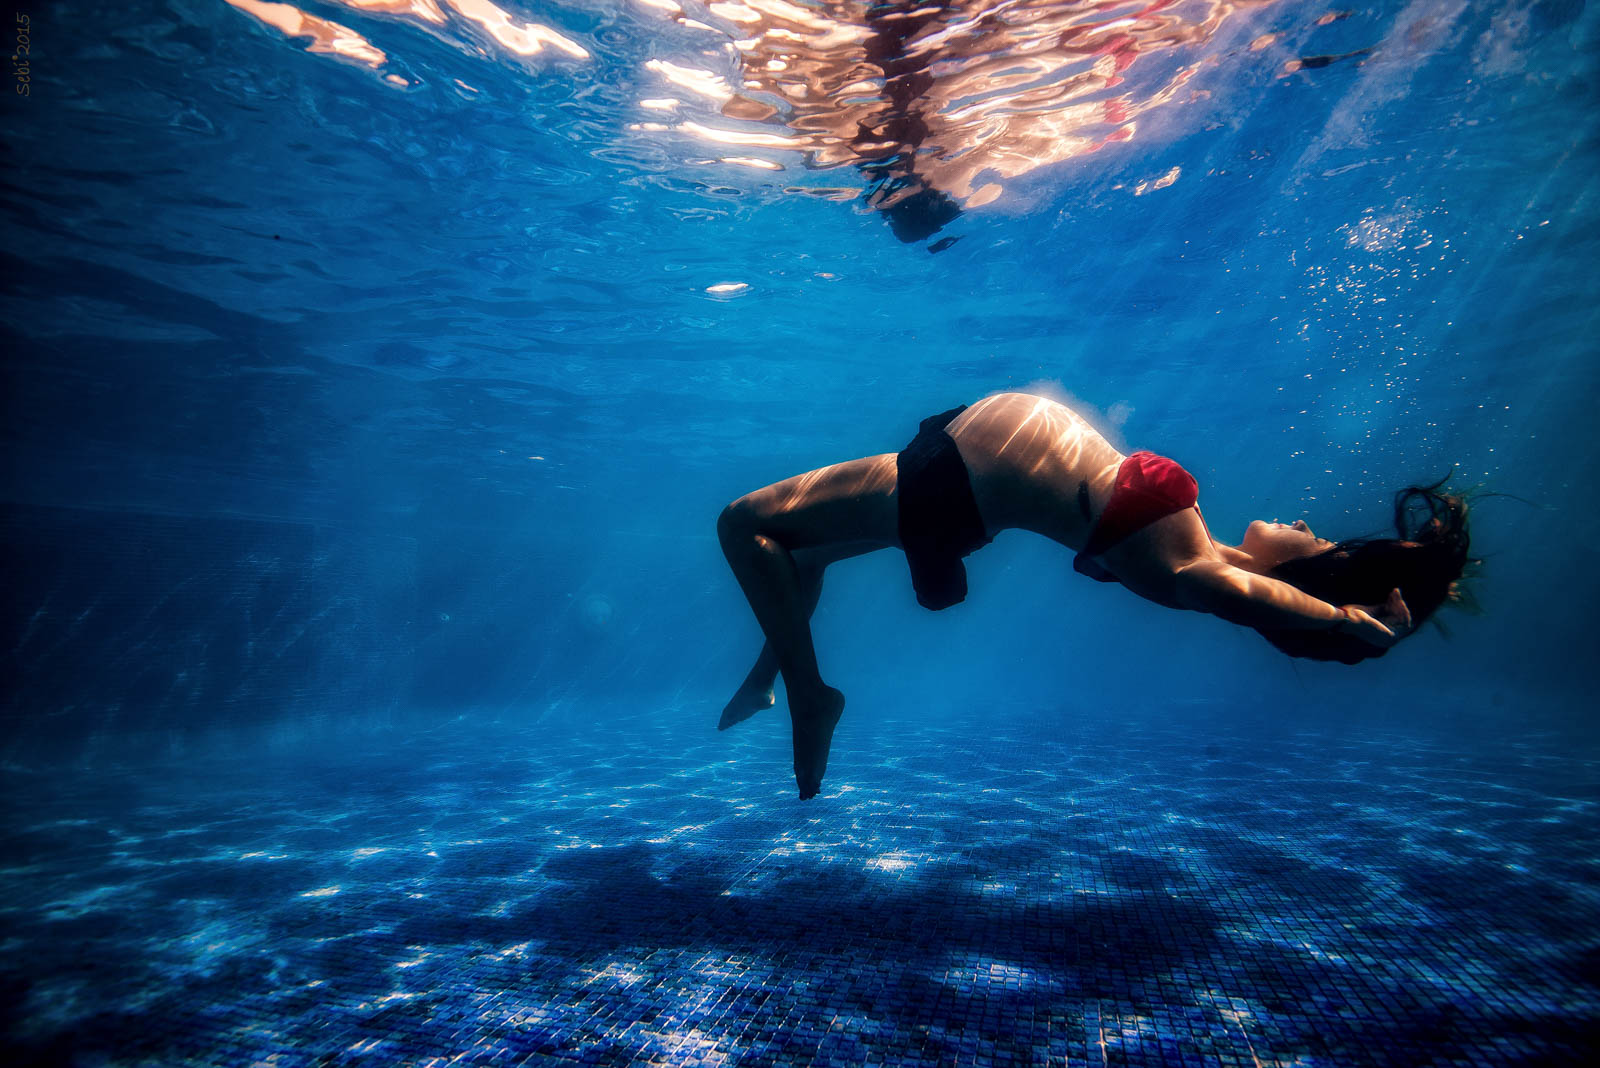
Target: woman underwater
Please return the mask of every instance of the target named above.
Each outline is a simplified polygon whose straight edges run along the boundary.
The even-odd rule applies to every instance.
[[[781,671],[791,712],[795,773],[801,800],[817,794],[845,697],[820,677],[809,623],[829,563],[893,546],[905,551],[919,604],[937,611],[965,599],[966,575],[961,559],[1009,528],[1033,531],[1076,551],[1075,569],[1167,607],[1205,612],[1256,630],[1288,655],[1352,663],[1382,655],[1449,599],[1467,561],[1466,503],[1433,487],[1410,487],[1396,496],[1396,539],[1357,539],[1335,543],[1316,537],[1306,524],[1250,523],[1238,547],[1216,542],[1199,514],[1196,481],[1175,462],[1145,451],[1123,456],[1071,408],[1044,397],[1003,392],[927,419],[905,450],[839,463],[781,481],[736,499],[718,518],[721,547],[767,639],[758,660],[723,712],[723,729],[774,703],[773,684]]]

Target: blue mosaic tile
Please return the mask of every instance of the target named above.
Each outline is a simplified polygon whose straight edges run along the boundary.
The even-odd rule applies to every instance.
[[[212,1065],[1089,1065],[1264,1066],[1584,1063],[1600,1035],[1600,827],[1595,818],[1598,761],[1555,740],[1522,740],[1493,759],[1396,737],[1223,737],[1202,760],[1182,731],[1129,730],[1111,751],[1021,717],[981,738],[954,730],[861,731],[842,741],[822,799],[793,801],[779,719],[714,743],[682,742],[672,725],[638,721],[625,743],[549,728],[374,742],[316,756],[300,753],[70,776],[7,770],[0,894],[0,1002],[8,1063]],[[906,761],[908,743],[937,759]]]

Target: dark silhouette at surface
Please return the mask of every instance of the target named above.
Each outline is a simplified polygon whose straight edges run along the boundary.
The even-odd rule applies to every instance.
[[[1146,137],[1150,128],[1183,129],[1182,111],[1217,91],[1200,80],[1207,71],[1278,62],[1275,47],[1284,33],[1266,33],[1240,48],[1230,25],[1269,5],[1270,0],[1208,0],[1184,5],[1162,0],[1134,7],[1088,0],[884,0],[826,0],[806,5],[730,2],[705,7],[692,3],[668,16],[693,25],[697,39],[708,30],[724,31],[739,59],[739,76],[714,95],[722,124],[687,118],[678,129],[717,146],[738,145],[798,152],[809,169],[853,168],[866,180],[865,200],[902,242],[927,241],[969,210],[1003,200],[1014,182],[1038,170]],[[684,66],[721,78],[687,57],[665,75],[675,86],[701,92]],[[1314,58],[1283,63],[1282,72],[1318,65]],[[1319,26],[1346,16],[1334,12],[1317,18]]]

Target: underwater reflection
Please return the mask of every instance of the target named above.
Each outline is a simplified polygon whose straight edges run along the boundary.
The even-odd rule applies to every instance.
[[[362,15],[399,20],[422,26],[440,38],[488,54],[491,41],[495,51],[522,57],[533,57],[548,49],[574,60],[589,60],[590,54],[581,45],[544,25],[512,15],[489,0],[328,0],[329,4]],[[306,51],[352,61],[377,70],[389,62],[388,55],[351,27],[310,14],[291,4],[256,0],[225,0],[229,5],[248,14],[292,40],[311,39]],[[399,88],[412,87],[412,80],[390,70],[383,80]]]
[[[630,67],[618,90],[632,95],[643,120],[621,123],[634,133],[675,135],[713,148],[715,162],[781,172],[795,160],[810,170],[855,168],[867,189],[790,186],[788,191],[849,201],[861,195],[905,243],[931,239],[966,210],[1014,198],[1023,175],[1118,144],[1185,134],[1182,109],[1208,100],[1214,88],[1243,78],[1198,78],[1211,67],[1227,74],[1229,64],[1260,66],[1281,78],[1372,55],[1373,48],[1283,59],[1277,53],[1297,49],[1300,35],[1255,17],[1276,0],[727,0],[630,0],[633,31],[654,54],[641,62],[590,51],[596,35],[557,31],[546,21],[572,21],[562,9],[543,11],[537,21],[488,0],[327,0],[357,22],[402,22],[479,59],[541,72],[552,63]],[[309,51],[367,68],[395,89],[415,88],[433,76],[412,64],[393,65],[390,55],[353,27],[271,0],[225,1]],[[586,105],[602,128],[609,125],[599,113],[620,103],[597,97]],[[1323,12],[1306,27],[1320,28],[1349,17],[1348,11]],[[1134,191],[1163,188],[1180,177],[1175,169]],[[630,19],[611,9],[603,17],[625,27]]]
[[[388,59],[387,55],[359,33],[339,23],[318,17],[287,3],[263,2],[259,0],[225,0],[233,7],[253,16],[264,24],[278,30],[290,40],[310,38],[305,50],[317,54],[326,54],[357,62],[373,68],[381,67]]]
[[[799,150],[810,168],[854,166],[868,179],[867,203],[883,214],[897,237],[909,243],[932,236],[967,209],[997,201],[1012,178],[1137,137],[1140,121],[1154,109],[1189,98],[1185,85],[1218,54],[1208,47],[1228,20],[1273,0],[970,0],[966,2],[827,0],[805,4],[776,0],[718,0],[693,13],[675,0],[639,0],[690,27],[729,34],[740,59],[737,88],[715,73],[657,61],[650,68],[672,85],[718,103],[724,119],[781,124],[785,136],[685,122],[676,128],[715,143]],[[676,101],[655,99],[644,103],[659,109]]]

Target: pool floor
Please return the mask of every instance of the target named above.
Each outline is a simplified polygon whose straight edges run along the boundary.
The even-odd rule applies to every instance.
[[[469,1064],[1346,1065],[1582,1063],[1600,1042],[1600,761],[1554,736],[1523,738],[1489,753],[1436,736],[1337,732],[1070,727],[1061,715],[1022,713],[951,727],[845,721],[821,799],[795,800],[781,710],[719,736],[702,709],[579,724],[469,725],[92,774],[0,773],[0,1021],[7,1063],[197,1065]]]

